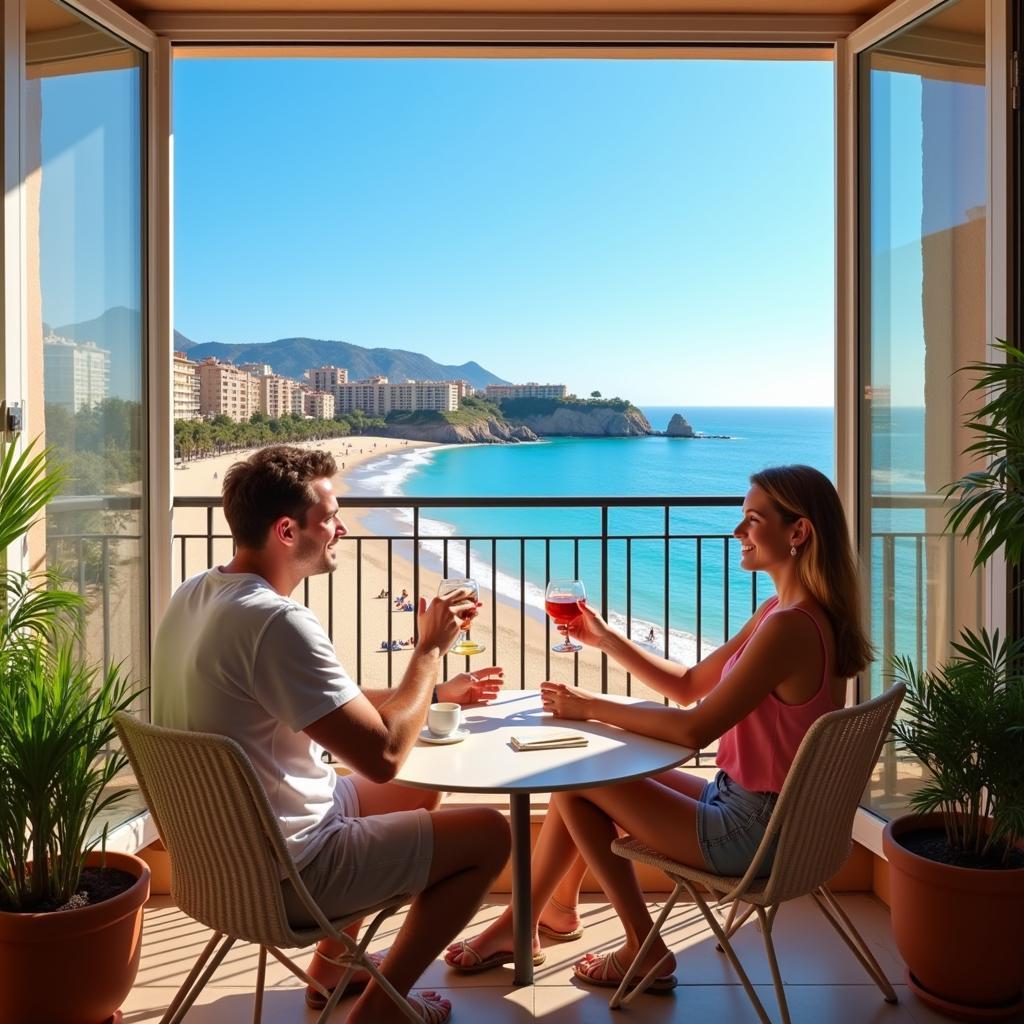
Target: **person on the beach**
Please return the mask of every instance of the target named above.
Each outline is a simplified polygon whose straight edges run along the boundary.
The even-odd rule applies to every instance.
[[[157,633],[153,653],[153,719],[158,725],[228,735],[242,745],[264,785],[302,879],[329,918],[337,918],[408,892],[413,902],[381,966],[384,974],[428,1024],[441,1024],[450,1017],[450,1003],[434,992],[408,993],[427,965],[470,918],[508,857],[509,831],[499,812],[480,806],[437,810],[440,795],[391,783],[424,728],[428,706],[435,699],[467,704],[493,699],[503,682],[500,667],[463,675],[437,686],[441,658],[462,630],[462,615],[476,606],[466,590],[419,603],[419,641],[397,688],[361,691],[339,663],[330,639],[312,612],[288,597],[305,578],[337,568],[337,544],[345,533],[332,483],[337,467],[329,452],[281,445],[264,448],[228,469],[223,484],[223,508],[237,549],[230,563],[194,575],[176,591]],[[352,981],[366,987],[346,1018],[353,1024],[378,1024],[403,1019],[386,994],[363,974]],[[307,973],[324,987],[335,986],[344,968],[344,946],[324,940],[318,946]],[[285,907],[296,928],[311,926],[308,912],[289,882],[283,882]],[[352,767],[354,774],[341,778],[321,758],[322,749]],[[305,997],[312,1008],[322,1008],[326,999],[311,987]]]
[[[541,935],[560,942],[582,936],[578,904],[580,880],[588,864],[623,923],[626,938],[620,949],[588,955],[575,964],[575,975],[583,983],[617,987],[653,924],[631,863],[609,849],[620,829],[678,861],[720,874],[742,876],[752,861],[800,741],[816,718],[843,705],[847,679],[865,669],[873,653],[862,626],[857,571],[838,494],[829,480],[814,468],[796,465],[771,468],[754,474],[734,536],[740,541],[740,567],[769,574],[776,590],[736,635],[695,666],[689,668],[651,653],[613,630],[591,607],[580,602],[580,615],[567,628],[572,637],[605,652],[629,672],[682,708],[623,705],[557,682],[541,683],[543,706],[558,718],[606,722],[633,732],[695,748],[705,748],[718,738],[717,775],[712,781],[681,771],[605,787],[553,794],[534,852],[532,899],[535,951]],[[512,918],[508,909],[479,936],[450,945],[445,958],[450,967],[468,973],[511,961]],[[659,937],[646,956],[638,977],[657,968],[653,989],[674,987],[674,957]],[[769,855],[759,870],[768,874],[774,855]]]
[[[647,637],[647,644],[654,644],[656,641],[655,631],[653,627],[649,629]]]

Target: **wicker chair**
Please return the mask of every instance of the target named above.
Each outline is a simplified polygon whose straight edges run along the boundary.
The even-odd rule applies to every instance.
[[[328,920],[305,887],[287,850],[274,812],[246,754],[238,744],[224,736],[178,731],[142,723],[122,712],[114,720],[139,784],[172,863],[172,894],[182,911],[215,931],[163,1016],[161,1024],[178,1024],[235,941],[242,940],[260,945],[253,1021],[260,1024],[267,951],[328,1000],[317,1024],[328,1020],[351,974],[360,967],[370,973],[411,1021],[421,1024],[419,1016],[369,959],[365,949],[382,922],[411,898],[403,895],[337,920]],[[322,938],[330,938],[347,946],[346,972],[332,994],[278,949],[307,946]],[[282,875],[290,880],[317,927],[294,929],[287,920],[281,887]],[[341,929],[371,913],[375,915],[358,944]]]
[[[661,869],[676,886],[609,1004],[614,1009],[626,1004],[653,979],[661,965],[657,965],[630,991],[629,984],[679,898],[685,892],[696,903],[718,939],[718,947],[728,957],[763,1024],[772,1024],[729,940],[748,917],[757,912],[783,1023],[790,1024],[790,1017],[770,931],[780,904],[808,894],[877,984],[888,1003],[897,1002],[896,994],[874,957],[826,884],[842,865],[850,851],[853,818],[906,689],[900,683],[873,700],[824,715],[812,725],[802,741],[751,866],[742,878],[722,876],[678,863],[629,836],[613,841],[612,850],[625,858]],[[730,905],[730,912],[723,928],[698,887],[718,896],[718,907]],[[754,877],[771,844],[777,837],[778,844],[771,872],[765,879]],[[736,911],[742,902],[748,906],[737,920]]]

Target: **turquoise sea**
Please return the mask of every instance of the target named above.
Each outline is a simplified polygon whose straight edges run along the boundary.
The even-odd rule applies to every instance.
[[[454,497],[475,496],[744,496],[751,471],[782,462],[803,462],[833,475],[833,412],[831,408],[708,408],[643,407],[654,429],[664,429],[673,413],[681,410],[699,433],[728,435],[727,439],[613,438],[556,438],[533,444],[458,446],[402,453],[365,465],[352,481],[354,494]],[[682,536],[670,542],[667,553],[672,598],[667,612],[672,655],[692,659],[698,639],[705,653],[741,627],[754,605],[772,593],[771,581],[761,574],[756,581],[738,567],[739,546],[716,537],[730,534],[739,516],[738,508],[697,507],[671,510],[670,532]],[[444,509],[425,512],[420,529],[439,537],[590,536],[600,533],[598,509]],[[660,647],[664,638],[666,545],[662,539],[632,540],[627,602],[625,540],[609,542],[608,604],[614,621],[624,629],[626,604],[630,604],[632,635],[643,636],[654,626]],[[587,584],[589,601],[601,604],[600,542],[555,540],[548,551],[540,539],[525,544],[526,603],[540,615],[545,579],[577,575]],[[494,568],[498,593],[518,602],[522,566],[519,541],[498,541]],[[611,509],[609,533],[634,536],[662,532],[664,520],[662,509]],[[486,586],[492,569],[490,541],[470,543],[470,571]],[[369,523],[377,532],[408,533],[408,516],[379,515]],[[449,575],[465,569],[465,546],[460,540],[448,542]],[[698,620],[697,535],[717,535],[700,543],[700,615]],[[442,557],[442,541],[427,545],[435,560]],[[727,574],[728,622],[724,614]]]

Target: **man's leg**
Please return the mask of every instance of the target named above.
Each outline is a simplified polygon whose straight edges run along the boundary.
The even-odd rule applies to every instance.
[[[509,828],[499,811],[484,807],[441,809],[432,813],[433,853],[427,886],[413,901],[406,918],[382,967],[382,972],[401,993],[406,994],[441,948],[461,930],[473,915],[508,858],[510,847]],[[348,1019],[351,1024],[382,1024],[400,1020],[393,1002],[372,981],[354,1006]]]
[[[422,808],[433,812],[441,804],[441,794],[436,791],[410,788],[393,783],[377,784],[357,775],[347,777],[355,786],[361,816],[369,816]],[[331,940],[325,939],[319,942],[307,970],[311,977],[330,989],[338,982],[343,970],[330,961],[346,953],[346,947]],[[362,922],[356,922],[344,931],[356,938]],[[366,975],[357,973],[356,981],[365,979]]]

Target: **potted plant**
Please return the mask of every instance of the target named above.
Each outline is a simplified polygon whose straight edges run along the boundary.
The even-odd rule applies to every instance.
[[[141,914],[149,889],[149,869],[141,859],[96,848],[107,834],[89,839],[98,814],[125,795],[106,788],[128,762],[114,746],[113,712],[127,708],[137,694],[118,665],[101,672],[81,659],[77,639],[81,598],[62,588],[53,572],[32,576],[0,568],[0,819],[0,1024],[99,1024],[112,1018],[135,978],[141,942]],[[0,467],[0,551],[22,536],[60,487],[61,473],[48,468],[48,452],[16,451],[14,442],[5,442]]]
[[[1024,638],[1006,639],[986,631],[963,630],[949,660],[929,673],[905,657],[893,660],[893,675],[908,684],[902,712],[893,729],[896,742],[919,758],[929,777],[909,800],[914,812],[889,822],[883,833],[883,849],[889,862],[893,934],[908,968],[909,984],[919,998],[951,1016],[968,1020],[1008,1019],[1024,1012]],[[1000,342],[1006,363],[975,363],[965,368],[978,374],[971,390],[985,394],[986,402],[965,424],[976,440],[964,451],[985,459],[985,466],[948,486],[947,530],[977,539],[976,570],[1002,549],[1010,566],[1021,565],[1024,543],[1024,352]]]

